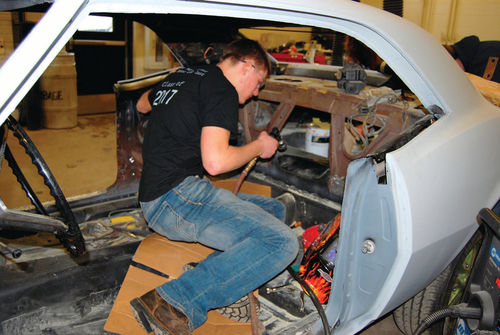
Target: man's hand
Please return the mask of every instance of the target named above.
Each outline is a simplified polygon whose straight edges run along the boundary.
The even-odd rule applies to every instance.
[[[267,132],[263,131],[259,134],[259,135],[256,141],[259,141],[262,149],[259,155],[260,158],[264,158],[264,159],[272,157],[276,151],[278,147],[278,142],[274,137],[270,136]]]

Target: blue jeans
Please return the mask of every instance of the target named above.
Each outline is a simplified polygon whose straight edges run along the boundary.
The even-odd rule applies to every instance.
[[[271,279],[285,269],[296,257],[298,250],[298,239],[288,226],[284,225],[285,209],[281,202],[275,199],[258,195],[244,194],[235,195],[231,192],[211,185],[209,180],[193,176],[187,178],[176,187],[153,201],[141,203],[144,215],[150,228],[169,239],[190,242],[198,242],[216,250],[194,268],[184,273],[177,279],[166,283],[156,288],[159,295],[182,312],[188,317],[190,329],[195,329],[205,322],[208,310],[227,306]]]

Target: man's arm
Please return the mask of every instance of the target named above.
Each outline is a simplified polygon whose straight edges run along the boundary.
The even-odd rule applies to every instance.
[[[149,101],[148,97],[151,90],[147,90],[149,91],[144,92],[139,99],[136,105],[138,112],[145,114],[149,113],[152,109],[152,107]]]
[[[229,130],[220,127],[211,126],[202,128],[201,141],[200,147],[201,147],[202,162],[205,169],[210,175],[216,175],[234,170],[242,166],[255,157],[268,158],[272,157],[277,149],[278,145],[278,141],[265,132],[261,132],[257,139],[245,145],[237,147],[229,145],[229,140],[230,134]]]

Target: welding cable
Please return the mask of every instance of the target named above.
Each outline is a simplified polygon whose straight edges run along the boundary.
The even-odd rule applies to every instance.
[[[246,166],[245,168],[240,174],[233,188],[233,194],[237,194],[244,180],[247,176],[252,168],[256,165],[258,158],[259,157],[254,157]]]
[[[288,265],[287,270],[290,274],[302,287],[306,292],[311,299],[313,303],[317,310],[322,322],[324,333],[324,335],[331,335],[330,330],[327,318],[323,308],[316,295],[314,292],[302,277],[301,277]]]
[[[414,335],[419,335],[421,334],[434,323],[444,318],[448,317],[452,317],[456,318],[459,317],[469,319],[480,319],[482,315],[482,311],[481,308],[470,307],[465,303],[462,304],[450,306],[449,307],[435,312],[426,317],[413,334]]]

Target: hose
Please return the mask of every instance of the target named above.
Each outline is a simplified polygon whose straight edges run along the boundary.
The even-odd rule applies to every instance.
[[[243,182],[252,168],[255,166],[258,159],[258,157],[254,157],[247,165],[243,171],[240,174],[234,186],[233,190],[233,194],[237,194]]]
[[[330,330],[327,318],[323,308],[316,295],[314,292],[305,281],[305,280],[298,275],[289,265],[287,270],[290,274],[302,287],[308,294],[317,310],[322,322],[324,333],[326,335],[331,335]]]
[[[464,303],[459,305],[449,306],[449,307],[435,312],[426,317],[413,334],[414,335],[420,335],[429,327],[434,323],[444,318],[449,317],[458,317],[472,319],[480,319],[482,315],[482,311],[481,308],[470,307]]]

